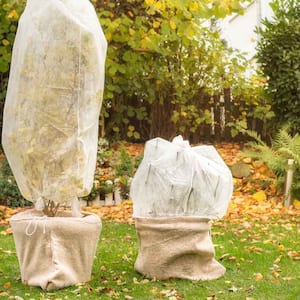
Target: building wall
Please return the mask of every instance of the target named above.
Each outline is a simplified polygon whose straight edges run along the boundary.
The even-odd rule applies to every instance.
[[[272,0],[257,0],[253,1],[247,6],[243,15],[238,15],[236,14],[228,17],[222,21],[221,25],[223,38],[228,42],[229,46],[236,48],[245,53],[250,59],[256,53],[255,49],[257,40],[257,36],[255,33],[255,28],[260,25],[261,20],[265,18],[272,18],[272,11],[269,4]]]

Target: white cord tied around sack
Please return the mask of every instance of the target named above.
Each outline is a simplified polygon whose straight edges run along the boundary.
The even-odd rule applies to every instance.
[[[35,216],[33,216],[33,217],[26,227],[25,232],[27,236],[32,236],[37,231],[37,227],[40,221],[43,221],[43,234],[47,233],[46,232],[46,224],[48,217],[45,215],[41,217]],[[33,224],[33,228],[31,232],[30,233],[30,228]]]

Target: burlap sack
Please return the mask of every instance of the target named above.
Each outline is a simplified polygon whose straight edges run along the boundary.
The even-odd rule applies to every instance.
[[[41,212],[34,210],[29,210],[17,214],[12,217],[10,222],[12,227],[15,244],[20,267],[22,283],[32,286],[39,286],[45,290],[51,290],[61,288],[78,283],[90,280],[93,261],[96,251],[98,241],[102,226],[99,217],[93,214],[88,214],[81,218],[71,216],[70,212],[59,212],[57,217],[45,217]]]
[[[226,269],[214,259],[215,252],[210,233],[211,226],[208,219],[193,217],[177,217],[171,218],[142,218],[136,219],[136,226],[139,242],[139,251],[137,259],[135,263],[135,270],[148,277],[157,279],[180,278],[194,280],[209,280],[216,279],[224,275]]]

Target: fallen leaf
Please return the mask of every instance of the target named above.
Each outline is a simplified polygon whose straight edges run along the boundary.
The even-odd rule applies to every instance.
[[[278,255],[280,256],[275,259],[274,264],[276,264],[280,263],[281,260],[283,256],[282,255]]]
[[[231,287],[227,290],[230,292],[237,292],[238,290],[238,288],[234,286]]]
[[[173,289],[169,290],[162,290],[157,293],[158,296],[167,297],[175,296],[177,293],[176,289]]]
[[[298,209],[300,209],[300,201],[298,200],[294,200],[293,202],[293,206]]]
[[[256,281],[260,281],[263,280],[264,277],[263,276],[261,273],[256,273],[255,275],[255,279]]]
[[[243,162],[247,164],[250,164],[252,160],[251,158],[247,157],[243,159]]]
[[[87,287],[88,292],[92,292],[93,290],[93,288],[87,283],[85,283],[86,289]]]
[[[208,300],[217,300],[217,296],[216,295],[212,295],[210,296],[209,296],[205,299]]]
[[[230,256],[230,254],[228,253],[226,253],[222,255],[219,259],[221,261]]]
[[[282,280],[286,281],[290,281],[296,279],[292,277],[283,277]]]
[[[277,284],[280,283],[280,278],[278,277],[274,279],[273,282]]]
[[[300,251],[288,251],[288,257],[289,257],[294,260],[299,261],[300,259]]]
[[[256,252],[260,253],[263,252],[263,249],[259,247],[254,246],[250,246],[249,248],[248,246],[248,250],[251,252]]]
[[[102,271],[106,271],[106,267],[105,266],[101,266],[100,269]]]
[[[265,192],[263,191],[260,191],[256,192],[256,193],[252,195],[252,198],[258,202],[261,202],[266,201],[267,197]]]
[[[9,235],[13,233],[13,231],[11,227],[10,227],[6,229],[6,234]]]

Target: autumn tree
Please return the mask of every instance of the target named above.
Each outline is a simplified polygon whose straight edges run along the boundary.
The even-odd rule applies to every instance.
[[[248,65],[242,55],[234,53],[221,39],[216,20],[235,12],[242,12],[241,4],[249,0],[207,0],[203,1],[163,0],[91,0],[95,7],[108,42],[108,54],[106,62],[106,76],[104,98],[101,120],[103,135],[111,139],[129,139],[135,141],[143,141],[155,136],[169,138],[179,133],[188,138],[193,136],[198,138],[203,126],[211,127],[212,120],[209,105],[215,105],[213,96],[219,96],[230,87],[232,95],[229,111],[234,110],[238,111],[232,118],[231,123],[247,124],[249,118],[266,116],[266,105],[261,105],[259,91],[261,84],[260,79],[249,80],[244,77],[244,72]],[[2,90],[0,107],[1,111],[4,101],[12,46],[19,16],[24,8],[25,0],[2,0],[0,12],[5,21],[1,24],[2,44],[0,48],[1,62],[0,70]]]
[[[241,74],[245,69],[245,63],[240,57],[232,61],[231,53],[225,46],[220,37],[218,29],[211,20],[221,18],[233,12],[241,12],[240,1],[231,0],[223,1],[139,0],[128,0],[126,1],[94,1],[99,13],[99,18],[109,43],[106,74],[105,108],[102,110],[106,125],[105,130],[108,137],[125,138],[146,139],[150,137],[159,135],[167,138],[178,133],[187,134],[191,132],[196,132],[200,124],[211,122],[211,112],[199,106],[200,100],[207,95],[216,95],[222,93],[223,89],[235,84],[237,80],[242,78]]]

